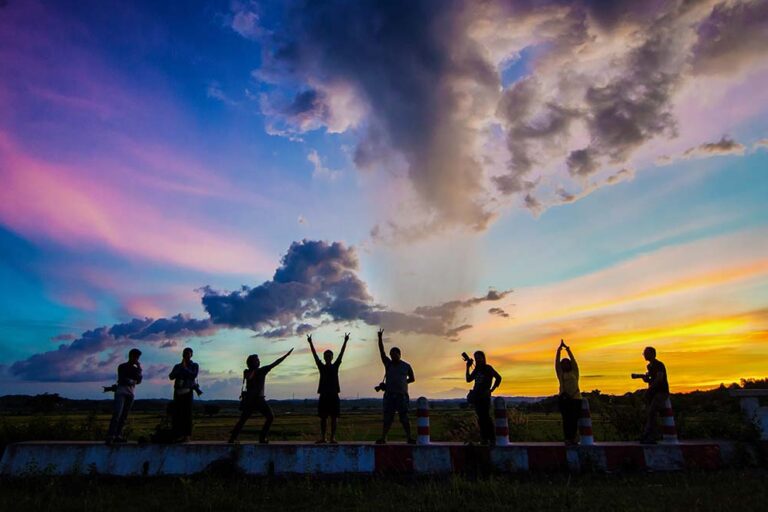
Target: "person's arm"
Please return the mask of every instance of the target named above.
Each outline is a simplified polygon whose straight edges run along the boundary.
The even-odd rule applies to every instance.
[[[272,363],[263,368],[267,371],[267,372],[283,362],[293,351],[292,347],[286,354],[282,356]]]
[[[311,334],[307,336],[307,340],[310,346],[313,357],[316,365],[319,370],[320,368],[322,363],[317,354],[313,343]]]
[[[385,367],[390,363],[390,359],[386,355],[384,348],[383,341],[383,334],[384,330],[380,328],[377,333],[378,337],[378,347],[380,355],[382,362]]]
[[[186,370],[187,370],[189,377],[190,380],[196,380],[198,376],[199,370],[199,365],[196,363],[192,362]]]
[[[566,351],[571,361],[573,370],[578,371],[578,365],[569,346],[565,346]]]
[[[140,384],[143,380],[142,369],[139,363],[136,363],[136,371],[135,369],[136,375],[136,384]]]
[[[555,360],[555,370],[557,375],[560,376],[562,371],[561,368],[560,362],[563,345],[563,340],[561,340],[560,346],[557,348]]]
[[[180,365],[176,363],[169,374],[169,378],[170,380],[174,380],[178,377],[179,369]]]
[[[407,383],[413,383],[415,380],[415,376],[412,367],[409,366],[407,378]]]
[[[492,368],[492,376],[494,380],[494,382],[490,390],[491,393],[497,389],[500,385],[502,381],[502,377],[501,376],[496,370]]]
[[[339,365],[341,364],[349,339],[350,335],[349,333],[345,333],[343,343],[338,356],[334,364]]]
[[[465,374],[466,382],[471,382],[475,380],[476,374],[476,369],[471,372],[470,371],[470,367],[472,366],[472,362],[471,360],[466,362],[466,370]]]

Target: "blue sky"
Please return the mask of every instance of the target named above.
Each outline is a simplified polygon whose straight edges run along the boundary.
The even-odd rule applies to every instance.
[[[301,347],[274,378],[273,396],[312,396],[314,372],[303,338],[309,328],[330,347],[344,331],[353,331],[345,391],[370,395],[371,371],[378,375],[373,334],[380,323],[417,369],[416,392],[461,397],[453,377],[462,367],[455,354],[484,346],[509,378],[504,393],[546,394],[554,389],[549,369],[550,350],[566,335],[605,380],[599,388],[619,392],[634,386],[624,375],[643,363],[637,355],[645,344],[659,344],[679,366],[678,390],[765,375],[767,291],[768,61],[763,50],[768,9],[763,1],[640,4],[620,1],[610,12],[590,2],[330,2],[306,5],[302,2],[9,2],[0,18],[0,110],[0,278],[10,292],[0,297],[0,393],[58,391],[71,396],[93,396],[131,345],[141,346],[149,375],[143,396],[167,396],[166,370],[186,344],[195,347],[212,397],[236,396],[238,369],[249,352],[276,356],[292,347]],[[295,278],[315,294],[300,300],[274,274],[299,275],[291,257],[312,269]],[[210,305],[214,300],[244,306],[243,313],[216,316]],[[121,337],[107,328],[143,321],[142,331]],[[253,290],[276,290],[268,302],[257,302]],[[175,331],[152,321],[175,318]],[[700,365],[690,364],[690,352],[699,350]],[[88,331],[105,326],[97,341]]]

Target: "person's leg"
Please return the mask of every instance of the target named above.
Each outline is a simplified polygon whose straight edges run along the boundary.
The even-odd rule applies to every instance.
[[[581,413],[581,400],[575,399],[569,399],[567,405],[568,411],[565,420],[565,426],[566,430],[565,433],[567,441],[576,442],[578,441],[578,423]]]
[[[558,407],[560,411],[561,415],[563,435],[563,440],[567,442],[570,438],[569,437],[569,431],[570,405],[568,401],[564,396],[560,395],[558,398]]]
[[[320,418],[321,430],[321,436],[319,442],[323,442],[323,444],[326,440],[327,428],[327,416],[324,416]]]
[[[408,442],[414,441],[411,435],[411,428],[409,418],[409,399],[408,395],[403,395],[399,397],[398,404],[398,414],[399,420],[404,430]]]
[[[268,404],[265,399],[262,399],[259,404],[260,412],[264,415],[265,419],[260,435],[259,439],[260,443],[268,443],[268,435],[272,424],[274,420],[274,416],[273,412],[271,408]]]
[[[190,390],[190,392],[184,395],[183,408],[184,413],[182,426],[183,430],[182,433],[183,437],[187,438],[191,437],[192,431],[192,412],[193,398],[193,394]]]
[[[642,438],[645,441],[657,441],[657,421],[659,406],[658,404],[659,400],[659,393],[647,403],[646,415],[647,414],[645,429]]]
[[[331,433],[330,442],[332,443],[336,443],[336,439],[337,423],[338,415],[333,415],[335,416],[331,416]]]
[[[244,403],[240,418],[233,428],[230,435],[228,443],[234,443],[237,439],[242,429],[249,418],[250,418],[254,411],[252,403],[248,402]]]
[[[121,414],[119,418],[115,436],[119,439],[123,439],[123,432],[128,415],[131,409],[134,402],[134,397],[130,395],[123,395],[123,405]]]
[[[107,435],[107,441],[109,442],[113,441],[118,434],[119,423],[124,405],[123,395],[115,393],[113,401],[113,411]]]
[[[386,442],[387,436],[392,424],[394,419],[395,408],[392,397],[385,392],[383,400],[383,411],[382,434],[382,438],[378,441],[382,442]]]
[[[475,402],[474,404],[482,441],[493,443],[495,439],[495,431],[493,422],[490,415],[491,399],[490,395],[486,394],[477,393],[475,397]]]

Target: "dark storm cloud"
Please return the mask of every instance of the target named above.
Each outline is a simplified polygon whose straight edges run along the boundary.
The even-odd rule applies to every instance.
[[[365,1],[291,2],[281,11],[269,37],[262,38],[263,66],[254,74],[301,92],[274,112],[297,132],[324,127],[329,131],[344,131],[340,126],[355,127],[358,143],[351,156],[359,169],[398,168],[392,154],[403,156],[411,183],[426,209],[424,217],[408,226],[396,221],[378,240],[401,236],[408,240],[429,236],[449,225],[485,229],[506,196],[541,197],[542,209],[563,201],[549,199],[536,190],[549,174],[565,170],[585,188],[613,184],[610,178],[587,183],[584,179],[602,171],[620,168],[653,139],[676,136],[680,120],[674,116],[675,103],[683,85],[698,74],[722,74],[766,58],[768,8],[765,1],[719,2],[715,0],[609,1],[501,1],[423,0],[383,2]],[[502,87],[501,72],[507,64],[525,58],[526,73]],[[341,107],[350,94],[365,105],[365,112],[354,110],[354,122],[338,122],[351,112]],[[490,158],[487,152],[491,132],[502,140],[505,152]],[[502,136],[487,128],[501,126]],[[588,195],[586,188],[572,200]]]
[[[481,169],[468,147],[474,139],[471,116],[492,106],[483,104],[484,95],[496,95],[499,83],[497,71],[484,58],[481,51],[465,36],[461,22],[466,6],[464,2],[448,0],[441,2],[419,1],[293,2],[287,10],[281,32],[270,41],[271,51],[264,58],[264,72],[299,81],[349,84],[370,109],[367,127],[355,151],[354,160],[362,167],[372,166],[384,152],[384,145],[400,153],[406,159],[410,180],[428,208],[435,211],[448,222],[483,229],[492,217],[473,196],[483,191],[480,182]],[[466,104],[469,93],[477,93],[465,112],[458,116],[459,104]]]
[[[748,64],[756,57],[764,56],[768,45],[768,2],[761,0],[748,2],[728,3],[724,2],[714,7],[709,16],[698,25],[697,30],[698,39],[693,48],[693,65],[695,73],[723,73],[736,71]]]

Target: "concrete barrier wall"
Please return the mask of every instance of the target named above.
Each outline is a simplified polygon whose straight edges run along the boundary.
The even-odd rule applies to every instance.
[[[705,442],[647,446],[630,443],[602,443],[588,446],[566,447],[558,443],[515,443],[501,447],[470,446],[446,443],[417,446],[394,444],[379,446],[367,444],[316,445],[292,443],[226,445],[222,443],[194,443],[173,445],[131,444],[107,446],[99,443],[75,442],[31,442],[13,444],[7,447],[0,464],[0,474],[16,476],[35,474],[95,474],[125,476],[191,475],[222,466],[253,475],[409,473],[420,474],[456,473],[482,471],[509,472],[538,471],[607,471],[636,470],[669,471],[693,468],[714,469],[729,464],[728,455],[734,453],[732,443]]]

